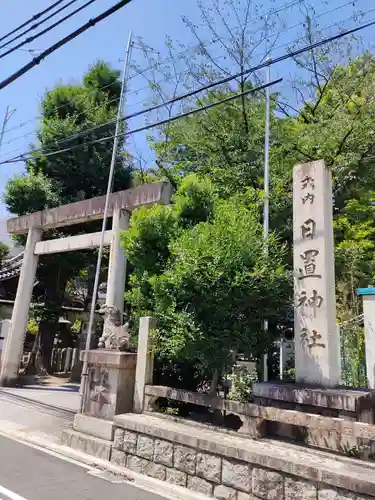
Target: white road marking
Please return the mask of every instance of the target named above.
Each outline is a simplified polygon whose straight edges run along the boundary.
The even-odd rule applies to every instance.
[[[26,500],[25,498],[11,491],[0,485],[0,498],[3,500]]]

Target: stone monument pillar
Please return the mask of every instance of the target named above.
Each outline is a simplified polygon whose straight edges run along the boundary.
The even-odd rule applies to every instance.
[[[32,226],[28,231],[28,233],[18,285],[17,292],[12,315],[11,327],[7,343],[7,347],[3,357],[0,375],[0,385],[11,385],[18,380],[19,373],[19,368],[23,352],[24,342],[28,319],[30,303],[33,289],[38,260],[38,255],[34,254],[35,244],[42,240],[43,230]]]
[[[295,166],[293,178],[293,223],[294,245],[294,286],[295,314],[294,329],[295,347],[296,381],[326,387],[334,387],[340,383],[340,340],[336,324],[336,310],[334,264],[333,217],[332,182],[331,172],[326,168],[324,161],[316,161]]]
[[[375,288],[362,288],[357,290],[357,294],[363,297],[363,316],[365,335],[366,370],[368,385],[368,389],[375,389]]]

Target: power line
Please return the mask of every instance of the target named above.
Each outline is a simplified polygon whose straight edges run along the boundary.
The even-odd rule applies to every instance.
[[[33,135],[37,135],[39,131],[33,131],[16,137],[8,141],[4,142],[3,141],[3,145],[11,144],[12,143],[17,141],[17,140],[25,138]],[[92,108],[92,111],[99,109],[100,109],[105,105],[107,106],[111,104],[115,103],[119,101],[119,98],[115,98],[105,102],[106,103],[101,103],[97,105]],[[20,128],[28,123],[31,123],[35,121],[33,120],[29,120],[28,122],[24,122],[24,124],[20,124],[20,125],[9,130],[4,132],[4,134],[13,130]],[[76,118],[87,113],[87,109],[76,114],[74,114],[74,118]],[[65,107],[65,105],[57,106],[54,110]],[[133,104],[135,105],[140,103],[144,101],[138,101],[140,102]],[[118,83],[117,81],[113,83]]]
[[[66,142],[86,135],[91,132],[104,127],[112,124],[113,122],[110,121],[103,124],[98,125],[90,129],[87,129],[77,133],[72,136],[55,141],[55,146]],[[176,101],[181,100],[181,96],[178,96],[168,101],[165,101],[157,105],[147,109],[136,112],[130,115],[124,117],[123,120],[128,120],[143,114],[148,113],[172,103]],[[8,141],[4,144],[9,144],[19,139],[32,135],[37,132],[32,132],[18,137],[14,140]],[[0,164],[12,161],[18,159],[19,162],[27,153],[25,153],[18,156],[2,162]],[[339,22],[324,28],[318,31],[322,31],[341,23]],[[8,155],[17,151],[20,148],[17,148],[6,154]],[[275,48],[280,48],[289,44],[290,43],[286,43]],[[107,85],[101,88],[108,87],[118,82],[114,82],[111,84]],[[343,33],[342,36],[345,34],[347,33]],[[371,10],[367,12],[368,14]],[[144,101],[139,101],[140,103]],[[194,91],[191,93],[194,94]],[[1,156],[5,156],[4,154]]]
[[[65,143],[70,140],[84,136],[91,132],[107,126],[114,122],[109,121],[103,124],[98,125],[90,129],[85,130],[77,133],[72,136],[55,141],[56,145]],[[151,108],[144,110],[139,111],[123,118],[123,120],[128,120],[132,118],[136,117],[142,114],[150,112],[165,106],[181,99],[181,95],[168,101],[165,101]],[[14,139],[6,142],[5,144],[9,144],[21,138],[29,136],[34,134],[34,132],[30,132],[32,133],[25,134]],[[317,31],[321,32],[334,26],[341,24],[342,21],[329,26]],[[283,44],[276,47],[275,46],[273,50],[289,45],[290,42]],[[117,83],[118,82],[112,82],[112,83],[101,88],[103,89]],[[10,158],[9,161],[13,160],[16,158],[22,157],[26,154],[22,154],[18,156],[20,157]],[[375,10],[374,8],[370,10],[365,13],[367,14]],[[347,32],[343,32],[339,36],[343,36],[347,34]],[[16,149],[7,154],[13,153],[18,150]],[[325,43],[324,39],[323,41],[318,43]],[[130,92],[131,94],[138,90]],[[276,59],[275,62],[279,62]],[[308,48],[307,50],[312,50]]]
[[[57,1],[47,8],[34,15],[29,19],[19,26],[0,38],[0,42],[12,35],[32,22],[38,19],[45,14],[56,7],[56,6],[60,4],[65,0],[57,0]]]
[[[42,23],[43,24],[50,19],[54,17],[59,13],[77,1],[78,0],[71,0],[70,2],[63,6],[59,9],[37,23],[34,24],[26,30],[19,34],[15,37],[4,44],[0,46],[0,50],[1,49],[8,46],[8,45],[21,38],[28,33],[39,27]],[[39,35],[35,37],[30,37],[25,40],[15,47],[1,56],[2,58],[9,53],[20,48],[24,45],[30,42],[42,35]]]
[[[243,96],[255,93],[281,82],[284,79],[280,78],[267,84],[262,85],[231,96],[224,99],[180,114],[160,121],[137,128],[119,135],[123,135],[126,137],[142,131],[157,127],[176,121],[176,120],[190,116],[199,112],[205,111],[217,106],[231,101]],[[86,143],[80,144],[67,148],[47,153],[43,153],[38,156],[32,155],[26,157],[0,162],[0,164],[13,163],[20,161],[34,160],[51,156],[71,151],[80,148],[106,142],[115,138],[115,135],[111,135],[103,138],[94,140]]]
[[[297,56],[348,35],[369,27],[375,25],[375,20],[362,25],[342,32],[338,34],[324,39],[287,53],[274,59],[269,60],[252,67],[244,71],[224,78],[183,94],[175,97],[169,100],[149,108],[133,113],[122,118],[122,121],[128,120],[149,112],[156,110],[173,103],[193,96],[199,93],[209,90],[214,87],[225,84],[242,76],[247,75],[264,68]],[[62,140],[56,141],[56,144],[60,144],[68,141],[82,137],[92,132],[113,124],[115,121],[111,121],[98,125],[86,131],[80,132]],[[26,153],[16,158],[9,160],[6,163],[22,160],[22,157],[29,153]]]
[[[192,46],[185,50],[177,53],[172,57],[165,58],[160,62],[139,71],[129,77],[129,80],[141,75],[160,65],[164,65],[174,57],[178,57],[186,53],[203,46],[206,48],[210,45],[219,41],[218,39],[208,42],[207,46],[202,43]],[[323,12],[313,17],[312,20],[315,20],[328,14],[330,14],[349,5],[355,5],[359,0],[349,0],[349,1],[334,8]],[[36,117],[21,123],[7,130],[6,133],[16,130],[34,122],[34,120],[43,118],[43,116],[36,116]],[[268,36],[268,40],[272,38],[304,24],[304,20],[303,22],[297,23],[282,30],[273,33]],[[302,0],[295,0],[286,4],[281,8],[268,12],[268,15],[273,14],[292,6],[300,3]],[[27,137],[31,135],[35,135],[38,132],[31,132],[6,142],[3,144],[9,144],[21,138]],[[318,30],[320,32],[338,25],[351,18],[347,18]],[[272,51],[279,49],[299,40],[301,38],[297,38],[289,42],[273,47]],[[149,89],[149,85],[147,85],[128,92],[127,95],[141,92],[142,90]],[[118,81],[116,81],[97,89],[100,91],[113,85],[117,85]],[[164,78],[155,82],[158,84],[169,80],[169,78]],[[375,9],[371,9],[363,14],[365,15],[375,10]],[[65,106],[64,104],[55,108],[57,110]],[[214,59],[216,61],[224,56]],[[83,111],[75,116],[85,113]],[[260,16],[254,20],[262,18],[262,16]]]
[[[68,35],[44,51],[30,62],[4,80],[0,82],[0,90],[6,87],[22,76],[38,64],[48,56],[89,29],[113,14],[131,2],[133,0],[121,0],[110,8],[105,11],[101,14],[90,20],[79,28]]]

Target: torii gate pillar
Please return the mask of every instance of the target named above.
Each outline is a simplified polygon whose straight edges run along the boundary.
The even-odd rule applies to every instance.
[[[1,363],[0,382],[0,386],[6,386],[13,385],[18,379],[19,366],[23,351],[25,334],[27,327],[29,310],[35,278],[39,255],[34,254],[35,244],[42,240],[43,233],[43,229],[35,227],[30,227],[27,234],[27,238],[15,301],[13,311],[10,331],[6,349]]]
[[[0,376],[0,386],[12,385],[18,380],[29,310],[39,255],[74,251],[99,247],[101,239],[101,233],[82,234],[51,240],[43,240],[43,232],[56,228],[103,219],[106,202],[105,195],[95,198],[81,201],[47,210],[8,219],[7,226],[8,234],[28,234],[12,317],[12,323],[6,349],[2,360]],[[110,194],[108,216],[113,218],[113,229],[105,232],[104,239],[104,245],[111,245],[107,297],[107,305],[113,305],[123,312],[126,263],[126,257],[120,243],[120,231],[128,228],[129,214],[133,210],[141,206],[150,206],[154,204],[169,204],[173,189],[169,182],[157,182]]]
[[[124,298],[126,271],[126,256],[124,250],[121,245],[121,230],[127,230],[129,226],[129,212],[122,210],[116,208],[113,213],[112,226],[112,237],[110,251],[108,274],[107,284],[106,305],[116,307],[122,316],[124,308]]]

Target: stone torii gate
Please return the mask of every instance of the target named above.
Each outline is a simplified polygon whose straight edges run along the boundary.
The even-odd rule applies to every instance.
[[[66,237],[53,240],[43,240],[43,232],[55,228],[82,223],[94,220],[103,219],[105,202],[105,196],[82,201],[18,217],[7,219],[7,229],[9,234],[27,234],[27,238],[13,311],[10,331],[2,357],[0,380],[0,386],[12,385],[18,380],[20,363],[23,351],[24,338],[27,326],[31,298],[39,256],[45,254],[49,254],[95,248],[100,245],[100,232]],[[120,231],[128,229],[129,219],[129,213],[134,209],[143,205],[151,205],[156,203],[169,204],[172,192],[172,186],[166,182],[158,182],[110,194],[109,217],[112,217],[112,229],[106,231],[104,243],[111,246],[108,275],[106,305],[116,306],[123,313],[126,265],[126,257],[120,245]]]

